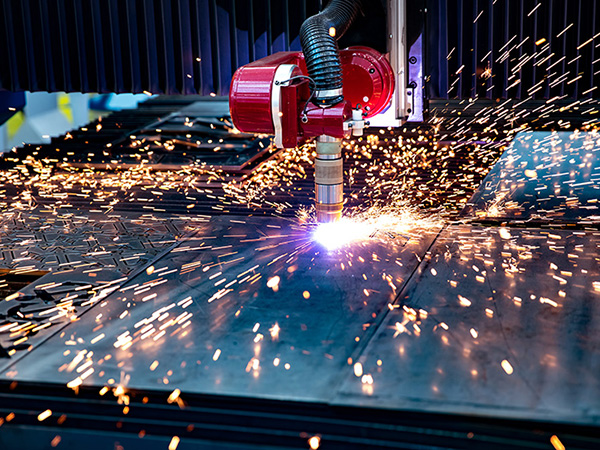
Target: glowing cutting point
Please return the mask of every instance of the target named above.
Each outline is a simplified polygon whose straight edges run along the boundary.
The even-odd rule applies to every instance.
[[[328,222],[319,224],[313,234],[313,239],[320,244],[329,250],[334,250],[342,247],[352,242],[369,238],[371,228],[368,224],[353,221],[348,219],[343,218],[336,222]]]
[[[439,217],[427,215],[409,207],[383,209],[373,207],[366,211],[349,217],[344,217],[335,222],[318,223],[313,233],[313,240],[317,242],[329,250],[337,249],[354,242],[374,239],[405,244],[414,236],[418,237],[421,232],[428,230],[436,230],[440,228],[442,223]]]

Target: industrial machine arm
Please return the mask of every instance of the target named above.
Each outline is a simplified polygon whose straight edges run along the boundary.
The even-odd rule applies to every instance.
[[[368,47],[351,47],[340,52],[335,39],[343,34],[359,11],[360,2],[355,0],[332,0],[324,11],[306,20],[300,30],[303,52],[280,52],[239,68],[233,76],[230,91],[230,107],[232,119],[237,128],[244,132],[274,134],[275,145],[279,148],[296,147],[316,137],[315,182],[315,203],[318,222],[336,221],[341,217],[343,202],[343,160],[341,146],[343,138],[362,135],[366,120],[389,106],[394,90],[394,73],[385,56]]]

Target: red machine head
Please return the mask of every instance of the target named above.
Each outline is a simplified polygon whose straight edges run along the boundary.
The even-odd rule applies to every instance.
[[[343,74],[343,92],[345,100],[351,103],[353,110],[359,106],[364,112],[364,117],[369,118],[381,113],[389,106],[394,90],[394,76],[392,68],[385,56],[375,50],[368,47],[351,47],[340,52]]]
[[[281,52],[241,67],[234,74],[230,90],[230,107],[232,119],[236,127],[243,132],[274,134],[276,147],[293,147],[317,136],[324,135],[340,138],[347,136],[354,128],[354,134],[361,134],[365,119],[373,116],[384,110],[389,105],[394,89],[394,75],[390,65],[383,55],[368,47],[353,47],[340,51],[343,75],[344,102],[324,109],[309,102],[310,92],[306,67],[302,52]]]

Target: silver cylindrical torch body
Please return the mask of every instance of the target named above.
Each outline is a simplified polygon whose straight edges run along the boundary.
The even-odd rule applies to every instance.
[[[316,145],[315,174],[316,213],[318,222],[331,222],[339,220],[341,217],[343,205],[343,162],[341,148],[342,140],[328,136],[322,135],[317,138]]]

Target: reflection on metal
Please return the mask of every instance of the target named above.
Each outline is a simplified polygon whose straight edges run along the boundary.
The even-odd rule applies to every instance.
[[[352,368],[348,363],[372,332],[396,294],[396,290],[418,264],[417,255],[423,254],[433,240],[436,231],[419,233],[408,241],[384,236],[331,252],[312,240],[310,229],[276,219],[259,219],[236,217],[214,218],[193,237],[182,241],[165,256],[153,262],[152,269],[143,271],[69,326],[66,336],[56,335],[24,356],[1,376],[11,378],[15,373],[19,380],[71,383],[82,375],[76,369],[80,363],[96,369],[82,380],[87,385],[110,385],[109,379],[121,380],[129,389],[163,389],[166,383],[186,392],[248,396],[286,400],[325,401],[331,398],[340,380]],[[84,350],[94,354],[65,370],[57,370]],[[110,354],[110,365],[105,363]]]
[[[424,62],[423,47],[423,32],[409,48],[407,32],[407,5],[405,0],[389,0],[388,5],[388,46],[390,63],[394,71],[396,78],[395,90],[392,103],[396,120],[412,122],[422,122],[424,110],[423,71]],[[398,124],[386,118],[387,123],[381,118],[375,117],[373,122],[380,126],[398,126]],[[420,21],[420,17],[414,17],[409,20]]]
[[[438,238],[426,262],[405,288],[397,303],[359,358],[363,372],[372,376],[372,384],[367,387],[356,377],[348,375],[338,398],[341,403],[402,409],[592,424],[600,425],[600,310],[600,293],[598,255],[600,233],[559,230],[488,228],[473,226],[451,226]]]
[[[0,240],[0,261],[4,267],[0,279],[9,287],[19,288],[17,292],[11,292],[3,296],[4,301],[0,302],[0,345],[8,352],[7,356],[18,355],[22,349],[29,351],[37,344],[55,332],[56,326],[62,327],[67,325],[105,297],[111,291],[127,280],[127,276],[142,268],[188,231],[198,229],[206,219],[174,219],[158,220],[152,216],[129,215],[125,213],[106,215],[99,213],[86,213],[87,217],[68,214],[55,219],[47,217],[43,210],[34,210],[17,217],[7,214],[0,224],[4,231]]]
[[[0,345],[7,352],[6,356],[12,356],[18,351],[30,349],[31,343],[30,339],[42,330],[46,330],[58,324],[68,323],[81,309],[94,303],[93,298],[101,291],[102,286],[84,281],[75,282],[71,281],[53,281],[49,283],[38,283],[35,289],[23,289],[18,293],[7,297],[5,302],[0,303]]]
[[[596,428],[579,428],[576,424],[598,426],[600,351],[598,316],[600,234],[587,225],[595,215],[592,194],[596,188],[596,135],[520,136],[466,210],[462,219],[501,226],[455,225],[446,228],[438,215],[406,208],[402,201],[457,210],[479,183],[496,151],[485,148],[483,141],[454,144],[422,141],[430,134],[383,132],[356,139],[355,148],[344,148],[344,162],[349,176],[348,209],[372,200],[368,211],[318,229],[302,206],[313,204],[312,154],[306,148],[283,150],[251,172],[244,182],[220,171],[152,171],[141,165],[126,170],[78,169],[69,164],[73,156],[110,152],[107,144],[143,135],[181,134],[182,123],[162,123],[158,134],[152,125],[157,117],[200,118],[191,125],[199,134],[210,129],[217,147],[221,122],[198,110],[182,110],[178,101],[153,99],[134,113],[118,113],[51,146],[27,147],[2,162],[0,264],[12,273],[50,272],[0,304],[0,340],[13,354],[0,360],[0,418],[16,410],[16,418],[2,425],[0,447],[23,426],[34,423],[41,433],[58,426],[58,413],[42,421],[36,417],[47,408],[67,414],[66,428],[110,431],[110,446],[125,434],[135,444],[146,431],[167,441],[178,435],[182,448],[188,439],[205,439],[300,447],[316,435],[333,448],[529,448],[546,446],[557,433],[569,448],[599,448]],[[545,200],[528,201],[536,191],[568,197],[554,207],[534,212],[559,216],[561,225],[574,196],[580,204],[571,215],[586,225],[558,230],[511,228],[517,220],[480,216],[481,207],[499,192],[526,213]],[[565,171],[568,183],[552,184]],[[528,423],[502,419],[531,419]]]
[[[499,161],[489,173],[463,213],[466,216],[472,215],[478,218],[488,220],[509,220],[527,222],[536,221],[558,223],[577,223],[581,225],[600,224],[600,134],[574,131],[576,132],[525,132],[519,133]]]
[[[6,269],[0,269],[0,299],[4,299],[9,296],[19,291],[48,272],[43,271],[36,271],[18,272],[14,273],[10,270]]]
[[[341,218],[343,206],[343,194],[344,188],[342,148],[342,140],[325,135],[320,135],[316,141],[316,155],[314,164],[315,176],[315,200],[316,216],[317,222],[333,222],[337,221]]]

